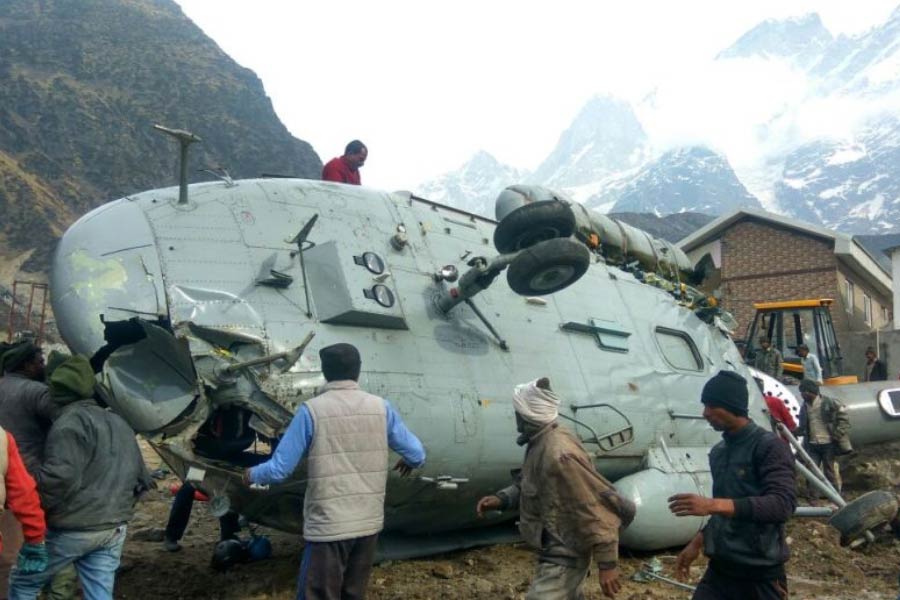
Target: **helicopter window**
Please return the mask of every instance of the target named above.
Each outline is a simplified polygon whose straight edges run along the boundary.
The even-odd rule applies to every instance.
[[[701,356],[692,339],[684,332],[663,327],[656,327],[656,338],[664,358],[672,366],[680,370],[701,371],[703,367],[703,362]]]
[[[879,403],[883,411],[890,417],[900,417],[900,389],[892,389],[888,390],[882,390],[879,394]]]

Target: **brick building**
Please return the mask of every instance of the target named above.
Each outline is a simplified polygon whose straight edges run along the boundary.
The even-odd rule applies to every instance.
[[[832,317],[839,340],[847,333],[868,332],[889,327],[892,321],[892,298],[890,264],[886,256],[871,254],[851,236],[761,210],[739,209],[716,219],[678,243],[695,264],[709,253],[716,268],[707,282],[721,291],[723,305],[738,321],[737,337],[742,337],[754,314],[753,302],[793,300],[808,298],[833,298]]]

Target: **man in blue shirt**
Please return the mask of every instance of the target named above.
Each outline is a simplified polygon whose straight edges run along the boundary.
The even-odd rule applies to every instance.
[[[350,344],[334,344],[319,351],[323,375],[327,382],[319,394],[300,407],[270,460],[244,472],[245,483],[267,484],[280,482],[290,477],[303,457],[307,456],[307,484],[304,500],[304,549],[298,586],[298,598],[306,600],[333,598],[352,600],[364,598],[379,533],[383,529],[385,491],[388,472],[388,448],[402,456],[394,468],[404,476],[425,463],[425,452],[421,443],[386,400],[362,391],[357,384],[362,364],[358,350]]]

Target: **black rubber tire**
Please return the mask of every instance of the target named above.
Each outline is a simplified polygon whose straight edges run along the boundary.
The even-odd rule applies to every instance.
[[[877,527],[894,519],[898,510],[898,504],[896,496],[890,492],[882,490],[875,490],[862,495],[837,511],[829,518],[829,524],[841,532],[841,544],[845,545],[862,535],[866,531]]]
[[[510,265],[507,271],[507,282],[512,290],[523,296],[540,296],[554,293],[571,285],[583,276],[590,266],[591,258],[587,247],[571,238],[557,238],[539,242],[520,253]]]
[[[499,253],[507,253],[525,249],[545,240],[570,237],[575,231],[575,215],[569,204],[556,200],[528,203],[518,208],[505,217],[497,226],[494,233],[494,244]]]

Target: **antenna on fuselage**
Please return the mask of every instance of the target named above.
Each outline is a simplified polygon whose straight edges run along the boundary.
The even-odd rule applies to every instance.
[[[304,250],[309,249],[315,246],[314,242],[309,242],[310,245],[304,248],[304,244],[307,243],[307,238],[318,218],[317,212],[292,239],[285,241],[290,244],[297,244],[300,261],[301,270],[306,306],[306,314],[308,318],[311,318],[310,304],[309,297],[307,280],[305,271],[304,254]]]
[[[154,124],[153,128],[177,139],[180,144],[180,162],[179,185],[179,197],[178,204],[183,205],[188,203],[187,190],[187,155],[189,145],[196,142],[201,142],[201,138],[192,133],[185,130],[174,129],[168,128],[158,124]]]

